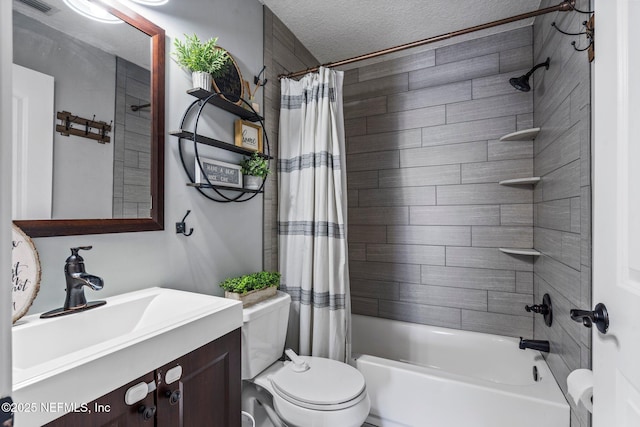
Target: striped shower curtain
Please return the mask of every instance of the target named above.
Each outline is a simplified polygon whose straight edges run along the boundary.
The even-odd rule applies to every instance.
[[[281,289],[290,294],[292,299],[287,345],[299,350],[300,354],[325,357],[345,362],[350,355],[350,304],[346,227],[347,209],[344,124],[342,100],[343,73],[321,67],[317,73],[308,74],[298,81],[284,78],[281,82],[281,109],[280,113],[278,165],[279,199],[278,229],[279,243],[279,267],[282,274]]]

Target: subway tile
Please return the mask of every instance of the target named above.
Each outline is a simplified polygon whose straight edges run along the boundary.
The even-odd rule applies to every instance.
[[[472,142],[442,146],[426,147],[403,150],[400,151],[400,167],[405,168],[410,167],[429,166],[487,161],[487,141],[480,141],[478,142]]]
[[[500,225],[521,226],[533,226],[533,204],[505,204],[500,206]]]
[[[497,248],[459,247],[448,246],[446,249],[446,265],[456,267],[486,268],[504,270],[533,271],[533,264],[530,256],[524,256],[507,254],[503,253]]]
[[[124,206],[126,211],[128,202],[136,203],[135,210],[135,214],[132,214],[133,217],[137,216],[137,203],[147,203],[150,201],[151,197],[150,187],[143,185],[124,185]]]
[[[349,243],[353,242],[356,243],[386,243],[386,226],[382,225],[355,225],[350,217],[348,229],[348,239]]]
[[[420,283],[420,265],[400,263],[350,261],[349,265],[350,277],[357,279],[364,280],[393,281],[412,283]]]
[[[502,270],[479,268],[475,268],[427,266],[422,266],[421,283],[431,285],[451,287],[512,292],[516,289],[516,275],[521,273],[510,270]]]
[[[523,130],[529,129],[534,127],[533,120],[533,113],[528,113],[526,114],[520,114],[516,116],[516,121],[517,129],[518,131]]]
[[[534,149],[536,154],[541,152],[550,144],[557,140],[562,135],[570,129],[570,100],[567,99],[557,106],[546,122],[541,122],[538,116],[536,116],[536,126],[541,128],[535,140]]]
[[[366,245],[363,243],[356,243],[350,242],[348,246],[348,252],[349,260],[358,261],[366,261]]]
[[[470,246],[471,242],[471,227],[459,226],[387,226],[387,241],[390,243],[414,245],[447,245]]]
[[[532,193],[530,188],[511,186],[505,186],[496,184],[475,184],[455,185],[437,186],[437,205],[489,204],[501,204],[528,203],[532,203]]]
[[[272,45],[274,60],[286,70],[290,72],[305,69],[305,65],[303,61],[294,54],[293,49],[289,48],[289,44],[290,40],[284,40],[274,36]]]
[[[447,104],[469,100],[471,100],[471,80],[438,86],[429,87],[425,88],[388,96],[388,108],[389,112],[409,110],[428,107]]]
[[[460,309],[415,304],[403,302],[385,301],[380,300],[379,316],[392,319],[436,326],[454,328],[460,329],[461,324],[460,319]]]
[[[364,189],[359,191],[359,206],[363,207],[376,206],[408,206],[431,205],[435,205],[435,186],[426,186],[424,187],[406,187],[386,189]]]
[[[403,206],[401,207],[366,207],[350,208],[348,212],[349,225],[397,225],[408,224],[408,207]]]
[[[517,271],[516,274],[516,292],[519,293],[531,295],[533,294],[534,285],[533,274],[532,272],[527,272]]]
[[[435,50],[430,50],[397,58],[387,61],[380,62],[373,64],[364,66],[359,68],[359,80],[362,81],[370,80],[395,74],[404,73],[424,68],[435,66]]]
[[[533,65],[533,46],[528,45],[507,50],[502,50],[500,53],[500,73],[513,73],[512,77],[517,77],[520,75],[517,70],[525,69],[527,72]],[[510,85],[507,78],[506,84]]]
[[[378,316],[378,299],[357,297],[351,297],[351,310],[353,314],[357,314],[371,316]]]
[[[536,154],[535,170],[536,176],[544,176],[551,172],[580,158],[580,129],[579,125],[575,125],[564,134],[560,138],[546,146],[544,150]]]
[[[450,124],[429,127],[422,130],[422,146],[431,146],[497,139],[516,130],[516,125],[514,117],[510,116]]]
[[[359,100],[397,93],[409,90],[408,83],[409,79],[407,73],[403,73],[379,78],[344,86],[343,89],[343,98],[345,103],[354,100]]]
[[[409,223],[412,225],[500,225],[500,206],[494,205],[481,206],[473,205],[462,205],[460,206],[426,206],[410,207],[409,216]]]
[[[359,70],[361,69],[356,68],[354,69],[344,71],[344,78],[343,85],[345,86],[353,84],[358,82],[359,80]]]
[[[443,124],[445,123],[445,106],[430,107],[370,116],[367,117],[367,133],[372,134],[425,127]]]
[[[361,117],[365,117],[371,115],[383,114],[387,112],[387,97],[382,96],[361,100],[354,100],[344,103],[344,118],[349,119]]]
[[[536,226],[551,229],[563,231],[572,231],[571,199],[564,199],[538,203],[537,202],[536,207],[537,212],[536,217]]]
[[[531,27],[524,27],[519,29],[495,34],[480,38],[477,38],[436,49],[436,63],[438,65],[475,57],[509,50],[525,46],[530,46],[532,43],[532,31]]]
[[[442,246],[411,245],[374,244],[368,244],[366,248],[366,260],[377,262],[388,262],[414,264],[439,265],[444,265],[445,261],[445,248]]]
[[[378,171],[363,171],[361,172],[349,172],[347,176],[347,187],[350,189],[378,188]]]
[[[371,298],[378,298],[386,300],[395,300],[399,299],[399,284],[395,282],[390,282],[371,280],[367,280],[351,279],[350,284],[351,296]]]
[[[477,247],[492,247],[523,248],[533,248],[533,228],[531,227],[486,226],[472,226],[472,246]]]
[[[151,140],[149,136],[130,131],[128,127],[124,132],[126,141],[126,148],[128,149],[146,153],[150,153],[151,149]]]
[[[362,117],[364,118],[345,119],[345,137],[348,139],[353,136],[364,135],[366,134],[366,118]]]
[[[491,161],[505,160],[526,159],[533,159],[533,141],[508,141],[490,140],[488,143],[488,160]]]
[[[581,245],[581,264],[585,266],[591,266],[592,237],[591,210],[591,186],[581,187],[581,195],[580,199],[581,203],[580,213],[581,211],[580,227],[582,240]]]
[[[510,160],[490,161],[479,163],[461,164],[461,184],[482,183],[491,183],[509,179],[530,177],[533,176],[533,159],[523,159],[519,160]]]
[[[397,168],[400,166],[400,155],[399,151],[382,151],[378,152],[357,154],[348,154],[346,159],[347,173],[350,173],[358,171],[372,171]]]
[[[542,180],[543,201],[546,201],[580,196],[580,161],[575,161],[567,165],[566,165],[547,175]]]
[[[516,316],[505,314],[476,311],[466,310],[462,310],[462,329],[474,331],[515,337],[528,336],[533,336],[533,317]]]
[[[499,56],[497,53],[489,55],[475,57],[468,59],[409,72],[409,89],[412,90],[466,80],[498,73],[499,67]]]
[[[530,93],[519,92],[506,95],[496,96],[488,98],[476,99],[447,105],[446,118],[446,123],[466,122],[470,120],[477,120],[521,114],[533,112],[533,106],[532,97]]]
[[[536,274],[540,276],[546,283],[553,284],[554,288],[570,301],[579,301],[581,293],[581,283],[580,272],[544,254],[536,259]]]
[[[293,51],[295,47],[295,41],[296,37],[282,21],[275,15],[271,13],[272,17],[272,36],[280,41],[285,48],[289,51]]]
[[[149,187],[151,179],[149,171],[144,169],[139,169],[125,166],[124,171],[124,185],[133,185],[144,186]]]
[[[512,94],[516,93],[516,89],[509,83],[509,79],[512,77],[524,74],[529,70],[526,69],[516,71],[508,72],[501,74],[496,74],[478,78],[472,80],[473,90],[472,95],[473,99],[478,99]]]
[[[138,98],[141,100],[148,100],[150,97],[150,86],[148,82],[145,83],[130,77],[128,77],[126,81],[126,93],[131,96]]]
[[[306,67],[312,67],[318,64],[319,62],[311,52],[296,38],[294,45],[294,54],[304,63]]]
[[[465,309],[487,311],[487,292],[483,290],[444,287],[416,284],[410,284],[400,283],[399,288],[400,292],[399,297],[401,301],[442,307],[461,308]]]
[[[524,306],[533,304],[533,298],[532,294],[526,295],[522,294],[501,292],[489,291],[488,294],[488,312],[516,315],[519,316],[532,316],[532,314],[527,314]]]
[[[460,165],[444,165],[442,166],[431,166],[384,170],[379,171],[379,183],[380,187],[409,187],[433,185],[460,184]]]
[[[405,130],[368,135],[361,135],[347,138],[346,143],[348,153],[360,153],[411,148],[416,148],[421,146],[421,129],[410,129]]]

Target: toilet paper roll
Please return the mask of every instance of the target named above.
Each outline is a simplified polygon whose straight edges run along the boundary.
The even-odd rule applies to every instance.
[[[593,406],[592,402],[593,390],[593,372],[588,369],[578,369],[573,371],[568,375],[567,379],[568,393],[571,397],[577,406],[580,401],[590,413],[592,412]]]

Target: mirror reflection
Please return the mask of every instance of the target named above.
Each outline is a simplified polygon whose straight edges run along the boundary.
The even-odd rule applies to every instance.
[[[151,139],[150,90],[151,39],[148,35],[119,20],[112,24],[92,21],[71,10],[62,0],[13,0],[14,41],[13,136],[13,220],[120,218],[149,218],[151,206]]]

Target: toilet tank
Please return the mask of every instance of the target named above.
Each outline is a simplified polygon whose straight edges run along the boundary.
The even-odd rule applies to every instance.
[[[242,379],[249,379],[253,378],[280,358],[283,354],[288,323],[291,298],[289,294],[278,291],[275,296],[244,309],[243,310],[242,343]]]

